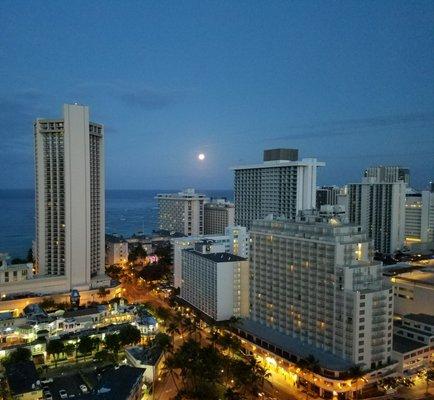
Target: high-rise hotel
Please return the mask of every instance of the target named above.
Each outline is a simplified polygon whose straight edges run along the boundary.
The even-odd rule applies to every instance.
[[[341,220],[339,216],[310,210],[300,213],[295,221],[270,217],[254,222],[250,233],[252,244],[250,256],[250,319],[243,322],[242,328],[254,336],[260,338],[267,348],[272,348],[289,359],[291,355],[304,357],[313,353],[321,365],[331,370],[344,370],[352,365],[360,365],[367,369],[374,369],[390,363],[392,348],[392,327],[393,299],[392,288],[382,279],[382,263],[373,260],[373,253],[367,232],[360,227]]]
[[[324,166],[325,162],[320,162],[313,158],[298,160],[298,149],[273,149],[264,151],[264,162],[260,164],[234,167],[235,179],[234,185],[235,205],[235,224],[250,228],[253,221],[265,217],[269,214],[282,215],[290,219],[294,219],[299,211],[305,209],[312,209],[316,207],[316,181],[317,167]]]
[[[69,288],[89,287],[91,278],[103,272],[104,261],[105,209],[104,158],[103,125],[89,121],[89,110],[87,106],[65,104],[63,108],[63,119],[37,119],[34,124],[36,184],[36,230],[35,257],[37,269],[40,275],[57,276],[66,276]]]

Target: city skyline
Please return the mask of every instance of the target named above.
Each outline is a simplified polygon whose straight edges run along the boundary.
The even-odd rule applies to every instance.
[[[132,3],[126,8],[110,3],[77,3],[60,7],[53,2],[19,4],[4,1],[0,7],[6,39],[1,53],[0,82],[4,91],[0,101],[0,122],[4,128],[0,134],[4,149],[0,185],[5,188],[33,188],[32,121],[38,117],[56,117],[59,104],[76,102],[90,106],[97,120],[104,121],[107,135],[107,189],[180,189],[184,187],[223,189],[232,187],[232,166],[259,162],[261,149],[279,147],[300,148],[300,157],[315,157],[327,163],[318,176],[318,185],[343,184],[358,180],[369,165],[399,165],[410,168],[413,186],[421,190],[428,185],[434,165],[432,154],[434,113],[432,34],[433,3],[382,2],[374,7],[354,2],[320,5],[313,3],[274,3],[270,6],[223,3],[200,7],[194,2],[181,6]],[[202,152],[207,156],[200,164],[196,156]],[[38,20],[38,24],[29,24],[30,15]],[[129,21],[127,30],[123,21]]]

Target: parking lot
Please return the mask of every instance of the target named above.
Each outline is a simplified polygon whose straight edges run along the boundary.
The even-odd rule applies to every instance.
[[[48,387],[50,393],[51,393],[53,400],[59,400],[61,399],[59,391],[63,389],[67,392],[68,398],[75,398],[83,395],[79,385],[85,385],[85,383],[79,374],[75,373],[75,374],[59,376],[54,379],[54,382],[42,385],[45,387]],[[43,397],[46,399],[46,396]]]

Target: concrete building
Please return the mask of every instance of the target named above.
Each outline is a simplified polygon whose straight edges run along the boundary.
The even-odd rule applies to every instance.
[[[380,181],[373,177],[368,178],[364,178],[362,183],[353,183],[348,185],[348,214],[350,222],[361,226],[367,231],[369,236],[374,242],[374,249],[384,254],[392,253],[402,247],[404,243],[405,225],[405,201],[406,185],[403,181],[391,182]]]
[[[372,166],[364,171],[364,177],[369,178],[374,178],[378,181],[387,182],[391,183],[401,181],[405,183],[408,187],[410,184],[410,171],[408,168],[404,168],[400,166]]]
[[[158,203],[159,213],[159,229],[181,233],[187,236],[203,235],[204,231],[204,204],[207,197],[203,194],[196,193],[194,189],[187,189],[182,192],[171,194],[158,194],[156,197]]]
[[[249,268],[248,260],[235,255],[223,252],[224,247],[205,241],[196,243],[195,249],[187,249],[182,251],[182,281],[180,297],[200,311],[216,321],[229,320],[232,316],[239,317],[248,316],[249,306],[248,298]]]
[[[260,337],[263,345],[289,357],[304,357],[313,353],[322,366],[329,370],[342,371],[355,364],[368,369],[387,365],[391,362],[393,297],[391,286],[382,279],[382,264],[372,259],[371,242],[366,232],[361,227],[344,223],[335,215],[328,217],[313,211],[302,212],[294,222],[281,218],[268,217],[253,223],[251,231],[250,276],[250,319],[243,322],[241,329],[254,336]]]
[[[434,241],[434,192],[423,191],[420,193],[407,193],[405,203],[405,241],[408,246],[415,243],[425,243]]]
[[[9,255],[5,253],[0,253],[0,285],[4,284],[8,284],[13,282],[17,282],[33,278],[33,263],[15,264],[11,264]],[[0,290],[1,293],[1,287]]]
[[[342,191],[343,190],[339,187],[335,186],[321,186],[323,187],[318,187],[316,190],[316,209],[320,209],[322,205],[337,205],[338,203],[338,195],[340,195]]]
[[[89,121],[89,110],[87,106],[64,104],[62,119],[37,119],[34,125],[36,185],[36,240],[35,251],[36,267],[39,274],[51,276],[66,276],[68,289],[75,288],[89,288],[92,278],[103,272],[104,261],[105,203],[103,126]]]
[[[214,234],[219,235],[223,235],[227,226],[234,225],[235,212],[235,208],[234,204],[224,199],[216,199],[204,205],[204,235],[210,235]]]
[[[388,278],[393,286],[394,292],[394,314],[402,316],[408,314],[413,314],[422,313],[430,315],[434,315],[434,267],[432,267],[409,268],[401,273],[393,274],[387,273]]]
[[[394,323],[393,350],[393,358],[398,361],[398,372],[404,375],[412,375],[420,371],[421,369],[429,367],[434,360],[434,315],[420,314],[409,314],[405,315]]]
[[[245,258],[248,258],[249,252],[249,236],[245,227],[237,226],[230,226],[225,229],[225,235],[212,235],[188,237],[175,238],[171,240],[171,245],[173,249],[174,281],[174,285],[176,288],[180,288],[182,284],[182,250],[187,249],[193,249],[196,243],[204,240],[211,241],[215,245],[222,245],[223,251],[232,254]]]
[[[129,253],[128,248],[128,242],[120,238],[117,239],[113,237],[106,241],[105,250],[105,265],[121,264],[127,262]]]
[[[234,184],[235,204],[235,224],[249,228],[254,220],[263,218],[269,214],[283,215],[290,219],[294,219],[298,211],[304,209],[313,209],[316,205],[316,180],[317,168],[326,164],[315,159],[306,159],[298,160],[298,150],[293,149],[264,150],[264,162],[261,164],[233,167],[235,178]]]

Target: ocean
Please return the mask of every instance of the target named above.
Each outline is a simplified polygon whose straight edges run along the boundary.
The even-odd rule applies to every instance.
[[[175,192],[179,190],[106,190],[106,233],[123,235],[125,237],[142,232],[146,234],[151,233],[157,226],[158,213],[157,204],[154,198],[157,193],[168,193]],[[0,189],[0,253],[5,252],[14,257],[26,258],[28,249],[31,248],[35,230],[34,225],[35,221],[34,214],[34,189],[12,190]],[[209,197],[217,198],[225,197],[229,200],[233,200],[233,190],[201,190]]]

